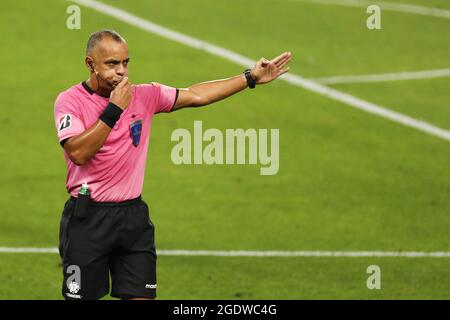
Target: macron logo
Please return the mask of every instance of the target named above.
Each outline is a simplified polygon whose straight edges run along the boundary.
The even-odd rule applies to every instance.
[[[146,284],[145,287],[147,289],[156,289],[157,285],[155,284]]]

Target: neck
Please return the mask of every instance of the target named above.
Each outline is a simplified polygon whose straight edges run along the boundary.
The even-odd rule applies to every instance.
[[[101,80],[95,77],[95,75],[91,75],[89,79],[86,82],[87,85],[97,94],[105,97],[109,97],[112,90],[107,88],[101,87],[100,82]]]

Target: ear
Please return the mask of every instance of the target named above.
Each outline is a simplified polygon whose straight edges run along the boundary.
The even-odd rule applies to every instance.
[[[85,63],[90,72],[93,73],[94,71],[93,63],[93,59],[89,56],[86,56],[85,61]]]

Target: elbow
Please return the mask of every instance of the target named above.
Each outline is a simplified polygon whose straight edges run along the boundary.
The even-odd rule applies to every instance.
[[[75,165],[80,166],[81,166],[87,163],[90,157],[87,156],[85,151],[78,146],[74,145],[74,141],[72,140],[75,138],[70,138],[64,143],[63,147],[66,153],[69,158]]]
[[[188,102],[186,106],[189,107],[199,107],[207,105],[213,102],[207,97],[205,93],[202,93],[196,92],[191,88],[190,88],[187,90],[191,93],[190,94]]]
[[[86,164],[88,161],[87,157],[83,156],[79,151],[75,151],[68,153],[68,155],[70,159],[74,164],[78,166],[82,166]]]
[[[88,161],[80,160],[72,160],[73,163],[77,166],[82,166]]]
[[[211,101],[205,97],[197,96],[194,98],[193,105],[193,106],[198,107],[204,106],[212,103],[212,101]]]

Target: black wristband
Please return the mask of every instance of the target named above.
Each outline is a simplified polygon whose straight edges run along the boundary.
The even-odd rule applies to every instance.
[[[251,89],[255,88],[256,83],[255,81],[251,75],[251,69],[246,69],[244,72],[247,82],[248,87]]]
[[[112,102],[109,102],[107,106],[103,112],[100,116],[99,119],[109,126],[111,128],[113,128],[115,124],[119,119],[121,114],[122,114],[123,110]]]

